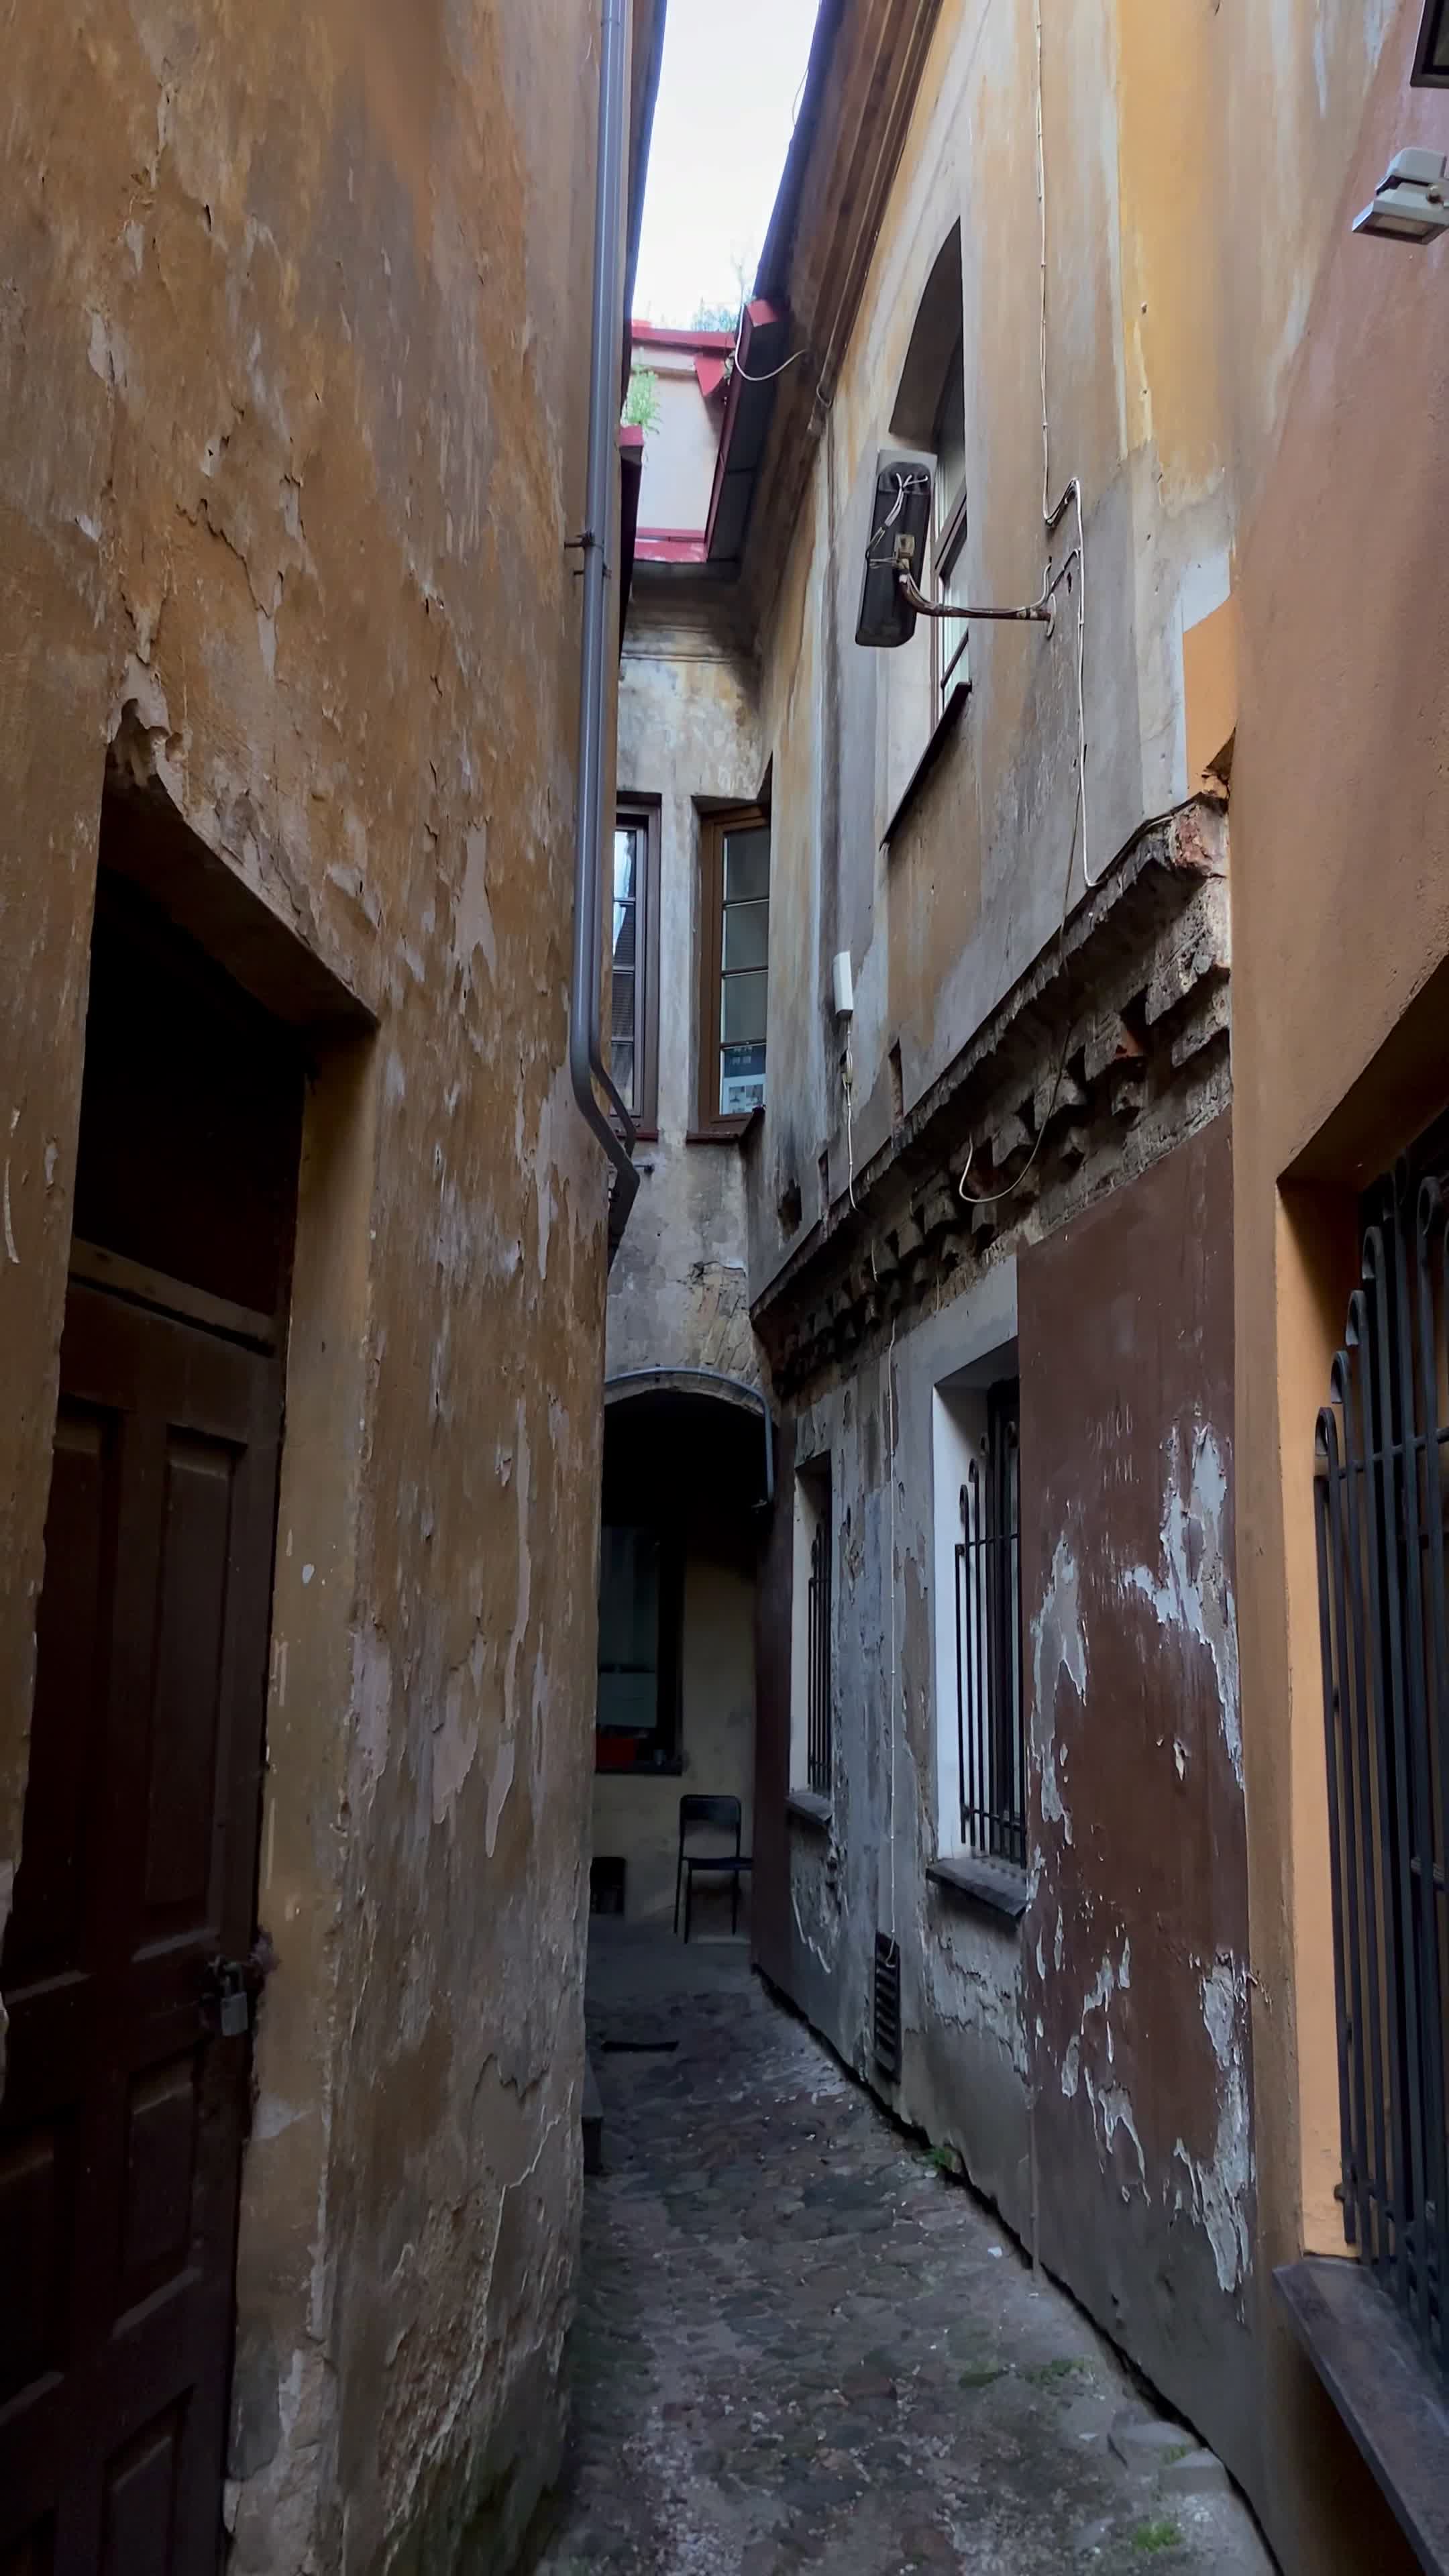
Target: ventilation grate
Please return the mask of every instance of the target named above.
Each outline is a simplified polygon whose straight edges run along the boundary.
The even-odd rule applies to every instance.
[[[876,1934],[874,1980],[874,2055],[877,2066],[894,2082],[899,2081],[901,2066],[900,1952],[898,1942],[883,1934]]]

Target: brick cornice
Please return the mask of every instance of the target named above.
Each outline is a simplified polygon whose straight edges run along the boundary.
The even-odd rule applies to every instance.
[[[751,1317],[782,1397],[795,1396],[862,1349],[903,1310],[961,1288],[1001,1251],[1041,1236],[1222,1110],[1228,1102],[1230,924],[1226,816],[1211,805],[1193,805],[1144,831],[926,1093],[753,1301]],[[1005,1195],[978,1205],[960,1194],[967,1174],[972,1193]]]

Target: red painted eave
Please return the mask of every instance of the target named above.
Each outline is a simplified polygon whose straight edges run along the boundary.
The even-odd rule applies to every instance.
[[[636,561],[664,564],[697,564],[707,561],[708,549],[706,536],[701,532],[640,530],[636,546]]]
[[[701,356],[712,354],[726,357],[735,347],[735,333],[731,331],[711,331],[664,327],[636,319],[630,325],[635,346],[649,346],[696,353]]]

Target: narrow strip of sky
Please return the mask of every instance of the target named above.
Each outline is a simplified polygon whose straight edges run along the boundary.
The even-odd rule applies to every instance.
[[[743,266],[747,290],[752,283],[782,173],[806,71],[819,0],[668,0],[665,52],[655,121],[635,306],[635,316],[665,325],[688,326],[700,305],[731,306],[738,300],[738,271]]]

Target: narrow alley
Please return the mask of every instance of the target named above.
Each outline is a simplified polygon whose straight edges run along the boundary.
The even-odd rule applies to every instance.
[[[1258,2576],[1270,2566],[1246,2509],[1189,2434],[1159,2418],[1069,2299],[1041,2280],[984,2207],[895,2126],[749,1971],[745,1943],[694,1942],[597,1920],[590,1977],[590,2044],[604,2106],[604,2172],[587,2183],[583,2280],[572,2357],[574,2426],[565,2517],[542,2562],[547,2576],[604,2568],[626,2576],[766,2576],[813,2564],[843,2576],[960,2569],[974,2576],[1044,2576],[1049,2569],[1197,2569],[1218,2576]]]

